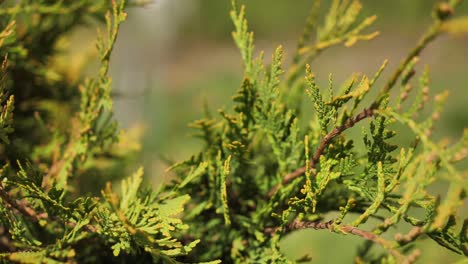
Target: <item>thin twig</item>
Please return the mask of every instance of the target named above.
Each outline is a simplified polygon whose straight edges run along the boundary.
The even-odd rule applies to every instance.
[[[335,225],[333,221],[325,222],[307,222],[296,220],[287,226],[287,230],[307,229],[312,228],[318,230],[322,230],[326,229],[332,232],[339,233],[352,234],[358,236],[362,238],[380,245],[384,248],[388,250],[399,262],[400,263],[405,263],[407,264],[414,263],[420,254],[420,252],[416,250],[408,256],[405,256],[395,249],[395,245],[393,242],[386,240],[370,231],[363,230],[353,226],[349,225]]]
[[[315,169],[315,167],[328,144],[337,136],[341,134],[344,131],[354,126],[355,124],[364,119],[370,117],[374,115],[373,109],[369,108],[370,109],[365,109],[354,117],[347,120],[344,125],[339,126],[335,128],[329,133],[321,140],[320,144],[315,151],[311,159],[310,167]],[[287,174],[282,181],[282,185],[287,184],[292,181],[306,172],[306,167],[304,166],[291,173]],[[268,195],[271,197],[275,194],[279,187],[278,185],[271,189]]]
[[[399,242],[401,246],[409,243],[415,240],[424,233],[424,229],[418,226],[417,226],[415,227],[414,227],[406,234],[397,233],[395,236],[395,240]]]
[[[9,194],[4,188],[3,184],[0,181],[0,197],[7,208],[14,209],[18,211],[23,215],[36,222],[40,221],[42,219],[47,218],[47,214],[37,214],[34,209],[30,208],[26,203],[19,201],[9,195]]]
[[[417,46],[412,49],[405,58],[401,61],[399,66],[387,82],[380,92],[376,100],[372,104],[370,108],[373,109],[377,109],[388,94],[395,85],[397,81],[405,69],[408,64],[416,57],[418,57],[425,47],[433,40],[439,35],[440,31],[441,22],[437,20],[426,32],[418,43]]]
[[[51,220],[51,217],[46,213],[38,213],[32,208],[28,205],[26,201],[22,200],[18,200],[10,196],[10,195],[4,188],[3,184],[0,181],[0,197],[7,208],[16,210],[29,219],[35,222],[38,222],[42,220]],[[84,226],[89,232],[95,233],[98,229],[94,226],[89,224]],[[70,227],[75,227],[76,223],[69,221],[65,221],[65,224]],[[52,217],[52,220],[64,221],[63,219],[56,217]]]

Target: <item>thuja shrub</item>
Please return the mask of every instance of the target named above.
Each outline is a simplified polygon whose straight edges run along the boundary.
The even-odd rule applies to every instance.
[[[249,31],[244,8],[232,1],[233,38],[241,53],[244,75],[231,110],[207,111],[206,117],[191,124],[205,144],[202,151],[169,168],[177,177],[157,190],[142,186],[143,172],[141,168],[127,178],[125,168],[135,161],[136,143],[120,131],[112,115],[111,82],[108,72],[111,53],[121,24],[125,19],[126,1],[0,1],[1,22],[0,45],[2,59],[0,86],[0,161],[2,166],[0,188],[0,260],[5,263],[194,263],[291,263],[308,261],[315,256],[306,255],[296,260],[286,258],[280,247],[280,240],[297,229],[326,229],[331,235],[354,236],[362,239],[362,246],[356,249],[355,263],[414,263],[423,252],[415,246],[416,242],[430,239],[442,247],[466,257],[467,222],[461,212],[466,190],[466,174],[462,163],[467,154],[467,133],[459,140],[450,144],[433,140],[431,135],[448,93],[431,94],[428,69],[416,73],[417,58],[430,42],[443,33],[460,33],[468,30],[468,19],[454,12],[461,1],[453,0],[438,3],[433,10],[433,22],[417,44],[385,80],[379,80],[387,64],[386,60],[372,75],[354,74],[342,85],[335,85],[330,74],[328,87],[320,88],[309,63],[329,47],[340,45],[350,46],[376,37],[378,33],[367,30],[376,17],[360,18],[361,4],[357,1],[332,1],[325,15],[318,13],[320,1],[314,1],[306,26],[288,67],[283,67],[283,48],[278,46],[269,65],[265,65],[262,51],[255,57],[253,33]],[[95,27],[96,21],[105,25],[99,29],[97,44],[99,66],[94,76],[86,76],[74,67],[58,68],[56,61],[61,52],[59,40],[79,26]],[[412,141],[395,140],[397,123],[412,133]],[[448,188],[435,193],[427,188],[443,181]],[[305,115],[303,104],[309,99],[313,116]],[[114,192],[112,183],[122,178],[119,190]],[[363,132],[360,136],[348,131],[361,128]],[[375,247],[383,248],[378,254],[371,250]]]

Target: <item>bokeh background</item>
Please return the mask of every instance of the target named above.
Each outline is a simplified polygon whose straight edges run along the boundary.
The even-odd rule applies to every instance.
[[[145,167],[147,176],[156,185],[167,177],[165,170],[170,162],[182,160],[197,151],[201,143],[191,137],[192,132],[186,124],[202,116],[205,104],[215,111],[220,107],[230,107],[230,98],[241,83],[241,61],[238,51],[231,40],[232,25],[228,15],[230,0],[157,0],[147,6],[130,8],[128,21],[123,24],[113,58],[111,73],[113,78],[116,115],[123,127],[137,134],[142,133],[142,151],[141,162]],[[331,72],[338,84],[353,72],[361,72],[372,75],[386,58],[391,61],[383,77],[387,76],[415,43],[431,21],[431,10],[436,2],[431,0],[393,0],[381,1],[363,0],[363,15],[377,14],[378,19],[372,29],[381,31],[381,35],[373,41],[359,43],[351,48],[335,47],[322,54],[311,64],[319,80],[325,82]],[[445,36],[433,42],[422,55],[420,65],[429,65],[432,78],[431,90],[435,92],[450,88],[450,98],[441,120],[437,125],[436,137],[457,138],[468,124],[467,108],[468,92],[468,36],[453,37]],[[257,50],[265,50],[267,55],[281,43],[286,47],[286,62],[290,61],[298,37],[301,31],[313,0],[251,0],[246,2],[250,27],[255,33]],[[312,256],[314,263],[342,263],[353,256],[361,240],[350,236],[341,236],[322,231],[300,231],[283,240],[285,253],[293,259],[308,253]],[[461,258],[429,241],[423,244],[423,259],[418,263],[448,263]],[[458,12],[468,15],[468,4],[466,0]],[[92,41],[81,41],[82,45],[93,45]]]

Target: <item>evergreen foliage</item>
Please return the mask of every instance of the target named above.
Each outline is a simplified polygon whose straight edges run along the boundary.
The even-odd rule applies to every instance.
[[[179,176],[156,191],[143,186],[143,169],[126,178],[126,167],[139,147],[119,129],[112,115],[111,82],[108,72],[111,55],[120,25],[126,18],[124,8],[130,5],[124,1],[0,1],[0,54],[3,60],[0,70],[0,161],[2,166],[0,188],[0,262],[5,263],[148,263],[291,263],[309,261],[309,255],[297,260],[286,259],[278,243],[287,235],[299,229],[325,229],[337,234],[361,237],[363,242],[354,259],[355,263],[414,263],[422,252],[414,246],[419,240],[430,239],[451,251],[467,256],[467,221],[461,210],[465,197],[467,183],[463,163],[467,154],[467,130],[459,141],[450,144],[435,141],[431,136],[448,94],[444,92],[431,97],[428,67],[415,79],[418,56],[430,42],[443,33],[459,33],[467,31],[467,17],[454,15],[460,0],[438,3],[434,10],[432,25],[381,87],[377,82],[388,65],[386,61],[370,76],[353,74],[339,89],[330,74],[328,88],[318,86],[310,61],[335,44],[348,46],[377,37],[378,33],[367,30],[377,17],[360,18],[361,4],[356,0],[333,0],[321,24],[319,14],[320,1],[315,0],[303,34],[300,38],[290,66],[284,67],[284,52],[281,46],[276,49],[269,64],[264,64],[263,51],[256,56],[253,33],[249,30],[244,8],[232,0],[233,39],[241,53],[244,75],[234,99],[233,110],[222,109],[191,124],[205,144],[203,151],[169,168]],[[97,20],[105,23],[97,42],[99,66],[95,77],[66,78],[69,73],[57,70],[53,63],[59,39],[80,25],[93,25]],[[414,133],[412,142],[397,141],[396,123]],[[310,100],[315,115],[307,121],[302,112],[304,100]],[[448,184],[446,193],[432,194],[428,189],[439,181]],[[359,124],[364,129],[361,137],[346,132]],[[114,192],[111,181],[121,180],[120,191]],[[370,250],[382,246],[384,254],[375,254]],[[399,232],[404,224],[412,227],[408,233]],[[398,232],[392,239],[386,235],[392,228]],[[379,91],[371,99],[371,89]],[[363,147],[358,147],[356,141],[363,141]],[[95,186],[102,187],[100,195]]]

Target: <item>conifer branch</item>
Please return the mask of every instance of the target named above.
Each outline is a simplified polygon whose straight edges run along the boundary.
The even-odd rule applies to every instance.
[[[364,109],[359,113],[353,117],[347,120],[345,124],[335,128],[329,133],[322,138],[319,145],[315,151],[313,156],[310,161],[311,169],[314,169],[321,155],[332,140],[346,130],[354,126],[358,122],[362,120],[374,116],[374,110],[378,109],[383,100],[388,97],[388,94],[395,85],[397,81],[401,76],[404,71],[414,58],[418,57],[420,54],[428,45],[432,41],[441,33],[442,33],[441,28],[442,23],[440,19],[437,19],[429,28],[418,43],[401,62],[398,67],[383,87],[376,99],[369,107]],[[304,166],[292,172],[285,175],[282,181],[282,185],[286,185],[306,172],[306,167]],[[276,186],[270,190],[268,194],[269,197],[273,196],[278,190],[279,186]],[[453,8],[457,6],[461,1],[452,1],[450,7],[453,13]],[[440,5],[437,8],[438,11],[441,7]]]
[[[291,86],[296,82],[304,66],[325,50],[336,45],[343,44],[347,47],[354,45],[358,40],[371,40],[380,34],[376,31],[365,35],[362,31],[374,23],[377,18],[376,16],[371,16],[361,21],[357,19],[363,5],[357,0],[347,1],[337,0],[333,0],[330,8],[327,14],[324,24],[316,29],[317,33],[317,40],[312,44],[306,46],[305,43],[308,39],[317,18],[320,5],[320,0],[315,0],[305,28],[303,34],[299,40],[298,44],[298,48],[293,59],[293,64],[287,74],[286,83]]]
[[[60,188],[65,188],[76,163],[80,158],[83,163],[89,155],[85,155],[88,150],[93,148],[93,138],[102,133],[114,140],[112,136],[116,131],[116,123],[109,120],[99,127],[97,124],[99,118],[104,118],[107,111],[112,112],[112,102],[110,97],[111,85],[111,79],[108,73],[110,60],[110,56],[116,42],[120,26],[125,20],[127,15],[124,11],[126,1],[122,0],[118,2],[115,0],[111,0],[112,11],[107,11],[105,18],[107,32],[104,33],[98,30],[98,36],[97,47],[100,59],[100,67],[98,76],[92,79],[88,79],[79,87],[82,94],[80,111],[76,114],[76,118],[72,119],[70,123],[71,129],[68,143],[64,148],[59,159],[55,159],[44,181],[46,188],[50,188],[53,181],[57,182]],[[101,144],[107,139],[103,136]]]
[[[461,0],[457,0],[453,1],[450,1],[450,3],[442,2],[437,5],[435,9],[436,16],[435,20],[431,26],[427,29],[425,33],[417,44],[407,55],[400,63],[398,67],[389,79],[380,92],[378,97],[376,101],[372,103],[370,108],[377,109],[388,94],[395,85],[397,81],[400,77],[404,71],[414,58],[418,57],[423,50],[438,36],[442,33],[441,29],[443,25],[443,21],[447,19],[454,14],[454,9],[463,1]]]

